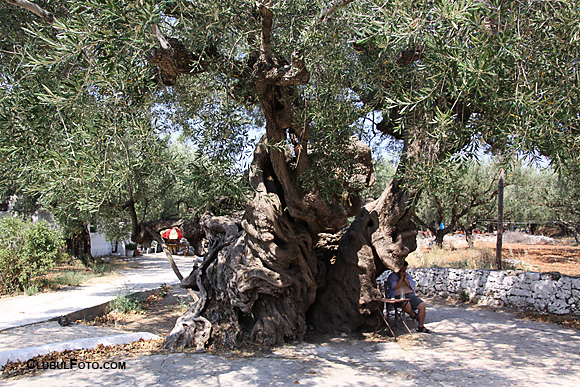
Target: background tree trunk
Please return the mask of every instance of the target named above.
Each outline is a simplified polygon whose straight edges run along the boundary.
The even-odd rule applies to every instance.
[[[436,230],[435,231],[435,245],[440,248],[444,247],[443,246],[443,244],[444,236],[448,233],[444,231],[446,230],[438,229]]]
[[[67,252],[71,255],[79,259],[86,265],[88,265],[94,262],[94,258],[92,257],[91,252],[90,235],[86,227],[84,227],[76,232],[66,240]]]

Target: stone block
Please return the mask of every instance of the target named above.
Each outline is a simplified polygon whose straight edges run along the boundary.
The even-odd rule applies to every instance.
[[[562,274],[558,272],[549,272],[545,273],[541,273],[540,275],[540,279],[543,280],[547,280],[558,281],[562,276]]]
[[[422,287],[428,287],[431,285],[429,279],[426,277],[422,277],[417,280],[416,279],[417,285],[415,286]]]
[[[531,282],[536,281],[540,280],[540,274],[536,272],[526,272],[525,275],[525,281],[528,283],[533,283]]]
[[[505,275],[507,276],[504,276],[501,282],[502,285],[506,287],[512,287],[516,281],[516,278],[513,276]]]
[[[569,314],[570,312],[570,306],[561,300],[556,300],[556,301],[552,303],[547,305],[547,310],[549,313],[560,314]]]
[[[553,297],[556,292],[556,288],[555,283],[549,280],[540,280],[531,285],[532,290],[534,294],[534,298],[543,299],[549,299]]]
[[[518,296],[528,298],[528,297],[531,298],[532,294],[532,293],[528,286],[528,288],[519,287],[515,287],[514,289],[513,287],[509,293],[509,294],[513,296]]]
[[[522,296],[513,295],[509,295],[506,299],[506,304],[518,308],[525,308],[529,306],[530,304],[528,297]]]
[[[504,277],[505,277],[505,273],[502,271],[491,271],[488,276],[488,282],[491,281],[498,282],[502,282]]]

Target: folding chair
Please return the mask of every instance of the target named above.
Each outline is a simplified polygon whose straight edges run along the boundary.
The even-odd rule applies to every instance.
[[[395,335],[388,321],[392,313],[395,328],[399,319],[400,319],[409,333],[412,334],[405,320],[405,313],[403,309],[408,301],[400,301],[403,299],[403,295],[396,295],[395,299],[387,298],[389,293],[388,285],[385,281],[381,290],[385,297],[382,301],[385,305],[383,312],[383,317],[388,327],[393,335]],[[418,314],[418,310],[413,310],[416,316]]]

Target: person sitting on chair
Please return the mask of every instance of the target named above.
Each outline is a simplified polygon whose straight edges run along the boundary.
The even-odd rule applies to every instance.
[[[417,332],[430,333],[431,331],[424,326],[424,324],[426,313],[426,303],[415,295],[414,288],[416,283],[407,272],[408,263],[405,261],[398,273],[393,271],[387,278],[388,297],[393,298],[397,295],[404,295],[404,298],[409,300],[402,309],[418,322]]]

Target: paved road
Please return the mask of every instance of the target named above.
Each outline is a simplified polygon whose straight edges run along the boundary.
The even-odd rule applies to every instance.
[[[40,375],[17,380],[5,381],[7,386],[129,386],[292,386],[296,385],[319,386],[382,386],[389,385],[412,386],[577,386],[580,379],[580,336],[578,330],[566,328],[553,324],[533,322],[521,319],[511,312],[463,305],[450,305],[429,300],[428,326],[434,333],[402,336],[397,342],[390,341],[382,342],[340,336],[316,342],[297,343],[244,357],[236,353],[208,354],[179,353],[116,359],[127,363],[125,369],[76,369],[50,370]],[[105,362],[98,362],[97,366],[105,366]]]
[[[382,386],[386,385],[423,386],[577,386],[580,379],[580,335],[578,330],[547,323],[533,322],[519,318],[510,311],[465,305],[452,305],[430,299],[426,326],[433,330],[433,334],[417,334],[401,336],[397,342],[365,340],[340,336],[317,342],[296,343],[246,357],[241,356],[235,352],[218,354],[202,353],[179,353],[116,359],[127,363],[124,369],[74,369],[50,370],[38,376],[0,382],[8,386],[149,386],[201,386],[210,385],[233,386],[287,386],[299,384],[313,386]],[[162,283],[172,284],[177,282],[163,254],[136,258],[142,268],[124,271],[112,282],[79,287],[67,291],[0,300],[0,326],[13,326],[39,321],[110,300],[120,292],[156,288]],[[2,331],[16,342],[35,345],[40,344],[39,336],[64,339],[63,332],[78,337],[77,327],[60,328],[53,323]],[[191,265],[191,258],[178,257],[178,264],[185,274]],[[109,332],[99,330],[82,333],[88,337],[97,337]],[[107,367],[102,360],[96,366]],[[7,347],[19,347],[8,343]]]
[[[121,294],[126,294],[158,288],[164,283],[168,285],[179,283],[163,253],[157,254],[147,254],[142,256],[124,259],[130,262],[136,268],[119,271],[116,275],[110,278],[98,278],[84,285],[71,287],[63,291],[36,294],[32,296],[21,296],[0,298],[0,331],[7,329],[44,321],[86,308],[99,305],[109,301]],[[186,276],[191,272],[193,257],[176,256],[175,260],[182,273]]]

